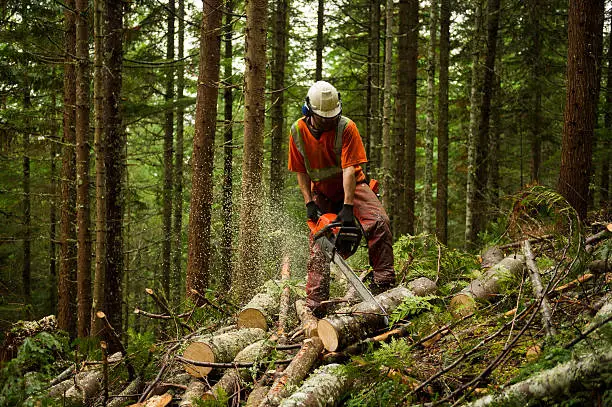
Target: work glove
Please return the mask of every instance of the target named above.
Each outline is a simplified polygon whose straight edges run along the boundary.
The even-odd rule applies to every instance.
[[[353,211],[353,205],[348,204],[344,204],[341,210],[338,214],[334,221],[335,222],[341,222],[343,226],[355,226],[355,221]]]
[[[306,205],[307,214],[307,218],[311,220],[316,223],[321,215],[323,214],[317,204],[313,201],[309,201]]]

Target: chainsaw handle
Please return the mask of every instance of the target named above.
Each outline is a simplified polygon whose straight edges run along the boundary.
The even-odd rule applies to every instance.
[[[314,234],[313,235],[313,240],[317,239],[331,229],[335,228],[336,227],[342,227],[342,223],[340,222],[333,222],[328,224]]]

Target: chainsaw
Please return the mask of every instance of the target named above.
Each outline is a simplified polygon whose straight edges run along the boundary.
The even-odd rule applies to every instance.
[[[313,240],[321,249],[329,262],[335,264],[345,276],[363,300],[372,304],[381,311],[385,318],[385,324],[388,324],[388,315],[385,309],[378,303],[373,295],[355,273],[345,260],[356,252],[358,248],[363,234],[360,227],[356,226],[343,226],[341,222],[335,222],[337,215],[333,213],[326,213],[319,217],[317,222],[310,220],[307,221]]]

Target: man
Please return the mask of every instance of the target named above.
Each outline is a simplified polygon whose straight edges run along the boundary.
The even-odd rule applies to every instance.
[[[395,286],[395,276],[391,234],[388,217],[377,197],[366,182],[366,177],[360,165],[367,162],[366,156],[362,141],[355,123],[341,114],[342,110],[340,95],[332,85],[324,81],[318,81],[309,89],[302,111],[304,116],[293,124],[290,134],[288,168],[297,174],[298,184],[306,205],[307,217],[316,222],[322,213],[338,213],[336,220],[347,226],[354,225],[356,219],[361,225],[368,243],[370,264],[374,271],[374,281],[371,287],[374,295]],[[329,298],[330,268],[325,256],[310,238],[310,256],[307,267],[307,305],[318,318],[324,315],[327,309],[320,304]]]

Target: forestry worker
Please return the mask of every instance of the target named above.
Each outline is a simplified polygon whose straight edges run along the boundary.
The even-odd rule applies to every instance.
[[[303,116],[292,125],[290,133],[288,169],[296,173],[299,187],[305,201],[307,217],[315,223],[322,213],[335,213],[339,222],[346,226],[355,226],[358,221],[364,232],[369,250],[369,260],[374,272],[374,280],[370,288],[375,295],[391,288],[395,285],[394,261],[389,219],[376,195],[370,188],[360,165],[367,162],[366,154],[358,129],[353,121],[342,115],[342,105],[340,95],[334,86],[324,81],[318,81],[309,88],[302,110]],[[307,305],[318,318],[325,314],[325,307],[320,304],[329,298],[330,266],[322,252],[310,237],[310,255],[307,267]]]

